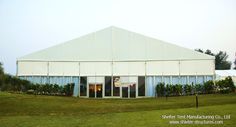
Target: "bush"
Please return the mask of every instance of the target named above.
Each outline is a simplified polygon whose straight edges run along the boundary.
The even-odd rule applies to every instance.
[[[235,91],[235,87],[231,77],[229,77],[231,76],[227,77],[223,80],[216,81],[216,84],[217,92],[223,93],[227,93],[234,92]]]
[[[165,88],[165,92],[166,96],[170,96],[171,92],[171,85],[167,84]]]
[[[182,95],[182,90],[183,88],[181,84],[177,84],[175,85],[176,93],[175,91],[176,94],[174,95]]]
[[[226,87],[229,87],[229,91],[232,92],[236,91],[235,90],[235,86],[233,81],[231,77],[229,75],[228,78],[227,76],[225,80],[226,84]]]
[[[32,89],[29,90],[28,89],[26,93],[29,94],[34,94],[36,92]]]
[[[182,91],[183,91],[182,85],[178,84],[175,85],[167,84],[166,87],[164,83],[158,83],[156,86],[156,95],[160,97],[161,96],[177,96],[182,95]]]
[[[74,87],[74,83],[70,83],[64,86],[65,88],[65,92],[66,96],[72,96],[73,94]]]
[[[198,93],[203,93],[204,87],[204,85],[200,84],[196,84],[195,87],[195,93],[200,94]]]
[[[204,85],[204,89],[205,93],[209,94],[212,93],[213,93],[213,92],[215,88],[214,89],[214,84],[212,80],[205,82]]]
[[[191,95],[192,90],[192,86],[188,84],[187,83],[184,87],[185,94],[187,95]]]
[[[164,96],[165,92],[165,84],[163,83],[158,83],[156,86],[156,94],[159,98],[159,96]]]
[[[53,95],[59,95],[60,90],[59,85],[55,84],[53,86],[53,90],[51,91],[55,94]]]

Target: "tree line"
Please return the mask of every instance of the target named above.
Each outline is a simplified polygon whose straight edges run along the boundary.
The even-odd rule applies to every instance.
[[[203,84],[185,84],[187,85],[175,84],[174,85],[170,84],[160,83],[157,84],[155,89],[156,95],[157,96],[159,97],[164,96],[174,96],[189,95],[193,95],[197,93],[198,94],[204,94],[221,93],[226,93],[235,92],[235,87],[232,78],[229,76],[223,80],[215,81],[215,85],[214,82],[212,80],[208,81]]]

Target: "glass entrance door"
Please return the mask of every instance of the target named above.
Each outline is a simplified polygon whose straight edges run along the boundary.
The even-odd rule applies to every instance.
[[[130,98],[135,98],[136,96],[136,84],[131,84],[130,87]]]
[[[122,87],[122,98],[128,98],[128,87]]]
[[[124,87],[123,85],[122,90],[122,98],[129,98],[127,97],[131,98],[135,98],[136,96],[136,84],[129,84],[131,85]]]
[[[98,98],[102,98],[102,90],[103,92],[102,88],[102,84],[96,84],[96,97]]]
[[[89,84],[89,97],[92,98],[96,98],[94,97],[98,98],[102,98],[102,93],[103,95],[102,91],[103,93],[102,84]]]
[[[91,98],[95,98],[95,85],[93,84],[89,84],[89,97]]]

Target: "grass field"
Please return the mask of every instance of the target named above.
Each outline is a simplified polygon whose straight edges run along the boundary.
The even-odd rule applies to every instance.
[[[195,96],[171,97],[167,99],[163,98],[127,99],[87,99],[68,97],[44,96],[39,96],[19,94],[13,94],[4,92],[0,92],[0,127],[26,127],[30,126],[41,127],[49,126],[47,127],[79,126],[98,126],[102,127],[106,126],[113,127],[120,127],[146,126],[177,127],[181,126],[187,127],[191,126],[195,127],[199,126],[208,127],[206,126],[223,127],[236,127],[236,94],[229,94],[221,95],[223,94],[207,95],[199,95],[199,108],[195,109]],[[230,119],[215,119],[215,121],[223,121],[223,123],[217,124],[177,124],[173,125],[168,122],[172,121],[183,120],[185,119],[165,119],[161,117],[164,115],[170,115],[174,116],[181,115],[208,115],[219,116],[230,115]],[[193,121],[197,119],[189,119]]]

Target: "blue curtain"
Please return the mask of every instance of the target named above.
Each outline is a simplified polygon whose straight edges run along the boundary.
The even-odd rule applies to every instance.
[[[147,86],[146,84],[147,88],[147,96],[152,97],[156,96],[155,95],[155,91],[154,93],[155,88],[154,85],[155,87],[154,82],[154,77],[150,77],[152,76],[146,78],[146,80]]]
[[[204,84],[204,76],[197,76],[197,84]]]
[[[189,84],[196,84],[196,76],[189,76]]]
[[[179,84],[179,77],[177,76],[173,76],[172,79],[172,83],[173,85],[178,84]]]

